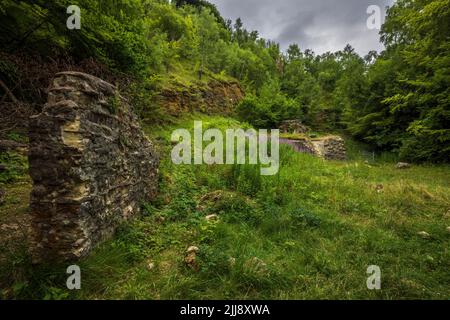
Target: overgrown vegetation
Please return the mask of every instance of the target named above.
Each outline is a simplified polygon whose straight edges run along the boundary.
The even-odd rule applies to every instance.
[[[450,295],[448,266],[450,237],[446,228],[450,222],[450,169],[445,166],[417,166],[405,171],[395,169],[395,163],[383,160],[368,163],[358,152],[349,155],[354,159],[347,162],[329,162],[304,154],[295,153],[287,146],[281,149],[281,168],[278,176],[261,177],[256,166],[176,166],[165,156],[161,168],[161,192],[157,200],[145,205],[146,215],[120,228],[114,239],[101,245],[90,257],[82,261],[82,291],[67,293],[65,289],[65,266],[29,270],[26,255],[15,255],[14,273],[2,271],[2,280],[10,284],[3,291],[3,297],[64,299],[68,298],[133,299],[301,299],[319,298],[358,299],[412,299],[423,298],[446,299]],[[192,128],[194,119],[200,118],[209,126],[223,129],[242,126],[238,122],[223,118],[198,115],[168,127],[146,129],[153,139],[160,142],[161,151],[171,149],[170,134],[175,127]],[[374,263],[383,269],[382,291],[369,291],[366,286],[366,268]],[[198,257],[199,271],[191,270],[184,262],[186,248],[193,245],[200,247]],[[220,220],[207,222],[205,215],[217,214]],[[430,238],[424,238],[419,235],[421,231],[429,232]]]
[[[0,138],[22,142],[28,116],[39,111],[46,99],[46,89],[54,73],[65,70],[86,71],[117,85],[145,121],[147,134],[158,143],[163,160],[160,173],[161,191],[154,203],[143,204],[146,214],[120,228],[114,238],[100,246],[90,257],[82,261],[82,291],[68,293],[65,289],[66,266],[32,266],[24,239],[0,239],[0,298],[73,299],[81,298],[116,299],[281,299],[322,298],[357,299],[361,298],[448,299],[450,292],[449,284],[450,167],[429,162],[447,162],[450,157],[449,109],[450,55],[449,0],[397,0],[390,10],[380,36],[387,50],[361,57],[349,46],[338,52],[318,55],[295,44],[283,53],[277,44],[259,37],[258,32],[246,30],[240,18],[234,22],[224,20],[214,6],[206,1],[125,0],[105,1],[83,0],[3,0],[0,6],[0,74],[1,115]],[[191,127],[194,119],[203,121],[204,128],[256,127],[275,128],[282,120],[299,118],[316,132],[343,132],[347,133],[348,162],[327,162],[309,155],[296,153],[288,147],[282,147],[280,172],[274,177],[261,177],[258,166],[175,166],[170,161],[170,134],[173,129]],[[158,105],[154,99],[167,85],[198,83],[236,78],[246,90],[246,96],[236,109],[236,119],[182,114],[170,124],[164,106]],[[6,190],[6,202],[0,205],[0,220],[26,214],[30,184],[26,171],[26,158],[14,152],[0,153],[0,162],[7,167],[0,174],[0,191]],[[66,28],[66,8],[74,3],[82,8],[82,30],[70,31]],[[373,263],[382,267],[382,291],[368,291],[366,268]],[[198,272],[184,264],[186,247],[199,246]],[[393,168],[398,159],[429,163],[403,171]],[[5,233],[16,234],[16,225],[9,224]],[[218,220],[206,221],[206,215],[218,215]],[[424,230],[430,237],[419,236]]]
[[[234,23],[223,19],[214,5],[202,0],[184,1],[144,0],[93,1],[89,0],[25,1],[5,0],[0,7],[0,25],[4,31],[0,37],[3,51],[9,54],[16,52],[32,52],[52,61],[65,61],[70,63],[59,63],[59,67],[73,68],[88,58],[111,69],[116,76],[109,75],[101,68],[85,67],[111,81],[119,81],[132,98],[137,111],[146,113],[148,121],[164,119],[164,110],[151,99],[164,84],[167,73],[202,79],[210,74],[225,75],[236,78],[244,84],[248,95],[238,110],[240,117],[256,126],[275,127],[284,119],[299,118],[317,130],[345,129],[356,138],[371,144],[374,148],[398,152],[403,159],[414,161],[445,162],[450,158],[449,127],[450,48],[448,37],[450,30],[450,0],[398,0],[389,10],[380,36],[387,49],[381,53],[371,52],[362,58],[349,45],[339,52],[317,55],[309,49],[302,51],[297,44],[292,44],[285,53],[280,51],[279,45],[259,37],[258,32],[246,30],[240,18]],[[0,60],[0,76],[10,91],[25,100],[35,97],[22,95],[24,88],[17,88],[17,79],[24,77],[15,61],[4,55]],[[75,4],[82,9],[82,30],[69,31],[66,26],[66,7]]]
[[[6,152],[0,153],[0,162],[4,167],[0,173],[0,184],[8,183],[13,182],[27,173],[28,167],[27,157],[16,152],[10,152]]]

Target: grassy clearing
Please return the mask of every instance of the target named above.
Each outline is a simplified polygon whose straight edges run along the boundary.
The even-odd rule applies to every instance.
[[[450,233],[446,230],[450,225],[450,171],[448,166],[414,166],[408,170],[396,170],[395,164],[379,157],[382,161],[367,161],[350,145],[351,160],[347,162],[329,162],[304,154],[294,153],[288,146],[282,146],[280,173],[272,177],[261,177],[257,166],[176,166],[164,157],[161,168],[161,193],[156,201],[145,205],[147,214],[120,228],[114,239],[103,244],[88,258],[80,263],[82,271],[82,291],[68,293],[65,289],[65,265],[28,272],[26,259],[15,266],[16,281],[10,282],[10,288],[4,290],[4,296],[21,298],[76,299],[370,299],[448,299],[450,295]],[[169,127],[146,129],[158,144],[162,155],[170,155],[170,134],[174,128],[191,128],[194,122],[191,117]],[[369,291],[366,286],[368,265],[379,265],[382,271],[382,291]],[[240,126],[238,122],[226,118],[201,116],[205,126],[224,128]],[[184,262],[186,247],[197,245],[200,249],[197,259],[199,271],[192,270]],[[220,217],[216,222],[206,222],[205,215],[216,214]],[[417,234],[424,230],[431,235],[425,239]]]

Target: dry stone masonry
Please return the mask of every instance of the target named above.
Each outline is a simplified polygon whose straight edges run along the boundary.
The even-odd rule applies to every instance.
[[[290,145],[296,151],[302,153],[307,153],[323,158],[327,160],[347,160],[346,152],[345,143],[341,137],[337,136],[328,136],[321,138],[315,138],[313,139],[305,137],[297,139],[285,139],[281,138],[279,143]]]
[[[309,132],[310,130],[307,126],[303,125],[301,121],[299,120],[286,120],[281,123],[281,124],[279,128],[281,133],[288,133],[301,134],[305,134]]]
[[[322,157],[327,160],[345,160],[347,159],[346,155],[346,151],[344,139],[338,136],[328,136],[323,138],[312,139],[312,143],[315,147],[317,155]]]
[[[290,145],[295,151],[303,153],[309,153],[316,156],[321,157],[327,160],[347,160],[345,142],[343,138],[335,135],[316,138],[311,138],[306,134],[311,130],[305,126],[298,120],[287,120],[282,122],[279,128],[282,134],[293,134],[293,137],[288,136],[288,138],[281,138],[279,143]]]
[[[57,74],[49,91],[48,101],[41,114],[30,118],[30,149],[29,153],[30,173],[34,183],[30,203],[33,222],[33,255],[36,261],[71,260],[85,256],[98,243],[111,235],[120,223],[139,213],[142,203],[155,196],[157,189],[157,174],[158,160],[152,143],[145,137],[131,108],[117,92],[114,86],[90,75],[76,72],[65,72]]]

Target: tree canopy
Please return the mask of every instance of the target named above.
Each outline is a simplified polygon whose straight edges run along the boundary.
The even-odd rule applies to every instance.
[[[256,126],[275,127],[283,120],[296,117],[317,130],[343,130],[378,149],[398,152],[405,159],[419,161],[448,161],[450,154],[450,110],[449,106],[450,68],[450,0],[399,0],[389,9],[380,36],[386,48],[382,53],[371,52],[365,57],[360,57],[350,45],[337,52],[329,52],[318,55],[299,44],[292,44],[284,53],[277,43],[261,38],[258,31],[247,31],[241,18],[233,22],[224,19],[214,5],[204,0],[116,0],[112,1],[70,0],[3,0],[0,5],[0,27],[5,31],[0,34],[1,51],[12,54],[21,50],[47,57],[71,56],[76,62],[89,57],[106,65],[114,72],[128,75],[135,79],[134,86],[140,90],[136,96],[148,97],[154,89],[154,81],[170,73],[188,74],[201,79],[203,75],[212,74],[236,78],[244,86],[247,96],[236,111],[240,117]],[[68,5],[78,5],[81,9],[82,29],[74,31],[66,28]],[[0,58],[0,73],[6,84],[11,84],[14,77],[11,66]]]

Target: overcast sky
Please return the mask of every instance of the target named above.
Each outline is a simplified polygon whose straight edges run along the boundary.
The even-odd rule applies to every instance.
[[[365,24],[369,16],[366,12],[369,5],[378,5],[382,10],[383,22],[385,13],[385,7],[392,4],[394,0],[208,0],[216,5],[224,18],[234,20],[241,17],[247,30],[258,30],[263,38],[274,40],[280,43],[283,50],[287,48],[291,43],[298,43],[302,50],[311,49],[319,54],[328,51],[335,51],[343,49],[348,43],[354,47],[359,54],[364,55],[371,50],[381,51],[383,48],[379,41],[379,30],[369,30]]]

